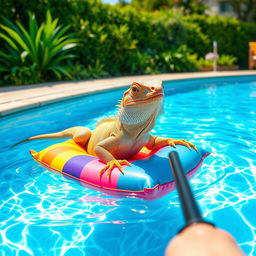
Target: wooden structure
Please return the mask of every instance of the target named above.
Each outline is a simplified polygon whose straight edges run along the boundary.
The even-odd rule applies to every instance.
[[[256,66],[256,42],[249,42],[249,69],[254,69]]]

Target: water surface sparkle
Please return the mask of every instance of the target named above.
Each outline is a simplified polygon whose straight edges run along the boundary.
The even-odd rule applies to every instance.
[[[122,96],[123,90],[103,94],[93,95],[11,115],[0,119],[0,136],[1,140],[0,159],[0,192],[0,246],[2,255],[34,255],[38,256],[49,255],[57,256],[82,255],[90,256],[105,255],[113,256],[150,255],[162,255],[167,243],[183,225],[183,221],[176,190],[159,200],[149,202],[134,198],[115,198],[83,187],[76,182],[50,172],[41,167],[31,159],[27,149],[40,150],[54,142],[50,140],[33,141],[10,149],[10,146],[20,140],[37,134],[55,132],[71,126],[87,126],[92,129],[99,118],[116,112],[115,105]],[[176,138],[184,138],[198,145],[203,145],[209,148],[213,154],[206,158],[202,167],[190,181],[196,197],[206,218],[232,234],[245,252],[251,256],[256,255],[255,241],[256,237],[256,169],[255,158],[256,148],[255,143],[256,121],[256,77],[245,78],[206,80],[190,80],[184,88],[181,81],[177,87],[174,83],[166,83],[165,113],[160,117],[153,131],[154,134]]]

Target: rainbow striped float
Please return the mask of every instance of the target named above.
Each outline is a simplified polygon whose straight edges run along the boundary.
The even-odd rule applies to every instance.
[[[46,168],[50,170],[56,171],[64,175],[77,180],[85,187],[107,193],[113,196],[123,196],[136,197],[148,200],[153,200],[162,197],[174,189],[174,179],[169,165],[168,154],[172,151],[178,151],[185,173],[190,176],[198,169],[203,160],[209,153],[202,148],[198,148],[198,152],[193,149],[189,150],[186,146],[177,145],[176,148],[170,147],[165,147],[155,152],[149,151],[144,148],[133,158],[129,160],[132,166],[123,166],[125,175],[122,175],[118,169],[113,170],[110,181],[105,172],[100,178],[98,174],[105,164],[96,157],[87,154],[84,148],[72,140],[69,140],[64,142],[56,144],[46,148],[39,152],[30,151],[32,157]]]

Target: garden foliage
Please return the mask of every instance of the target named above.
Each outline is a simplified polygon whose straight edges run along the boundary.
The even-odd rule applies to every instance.
[[[0,8],[5,18],[0,22],[7,27],[6,17],[14,23],[18,20],[24,28],[29,27],[28,15],[23,10],[27,10],[34,13],[40,24],[45,22],[45,15],[49,9],[53,19],[58,19],[63,28],[70,27],[66,32],[72,33],[72,35],[67,34],[68,40],[74,37],[79,41],[79,46],[71,48],[65,53],[70,59],[64,57],[59,63],[61,68],[65,67],[65,73],[58,71],[48,72],[41,72],[38,79],[31,78],[30,71],[31,65],[24,65],[21,59],[23,51],[19,52],[19,64],[14,73],[21,72],[24,79],[18,82],[10,78],[10,72],[0,71],[0,80],[10,83],[27,83],[65,78],[80,79],[139,74],[149,74],[167,72],[195,71],[198,67],[198,59],[203,58],[207,53],[212,51],[212,41],[217,39],[220,55],[227,54],[237,58],[237,64],[243,68],[247,66],[248,42],[255,39],[256,33],[256,24],[244,23],[232,18],[208,17],[201,15],[184,15],[182,10],[163,10],[152,12],[137,10],[131,6],[114,6],[102,4],[100,0],[71,0],[67,1],[55,0],[10,0],[0,2]],[[0,43],[4,44],[3,53],[10,54],[10,46],[2,36]],[[2,26],[0,33],[4,34],[5,32]],[[26,54],[26,60],[32,59]],[[2,55],[1,60],[6,59]],[[21,30],[18,24],[17,28]]]
[[[201,44],[196,44],[190,40],[187,45],[192,48],[196,52],[202,55],[208,52],[212,51],[212,46],[211,42],[215,39],[218,43],[218,50],[220,55],[226,54],[234,56],[238,59],[238,63],[241,68],[247,68],[248,60],[248,43],[251,41],[255,41],[256,35],[256,24],[243,22],[233,18],[229,18],[217,16],[212,16],[208,17],[200,15],[191,15],[183,18],[190,24],[195,24],[199,27],[202,34],[206,35],[209,43],[205,43],[205,41],[202,41]]]
[[[74,57],[74,55],[70,54],[70,50],[77,45],[77,40],[73,38],[71,34],[66,33],[70,26],[58,26],[58,20],[57,18],[53,20],[49,11],[48,10],[46,17],[46,22],[38,26],[35,16],[29,12],[29,26],[28,31],[19,21],[16,25],[7,19],[3,18],[4,24],[0,25],[2,32],[0,33],[0,37],[5,44],[5,48],[0,51],[0,71],[3,76],[3,79],[11,83],[18,84],[41,82],[45,80],[49,80],[55,76],[59,79],[66,77],[72,78],[62,62]]]

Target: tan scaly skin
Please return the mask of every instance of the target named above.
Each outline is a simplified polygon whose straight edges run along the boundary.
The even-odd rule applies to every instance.
[[[154,126],[157,118],[162,112],[163,97],[164,95],[161,81],[155,80],[142,83],[136,82],[132,83],[131,87],[125,92],[121,101],[119,112],[116,117],[108,118],[104,119],[98,123],[95,129],[91,131],[85,127],[76,127],[70,128],[58,133],[35,136],[21,142],[37,139],[52,138],[60,138],[71,137],[76,142],[84,146],[89,154],[97,157],[107,165],[99,172],[99,176],[106,172],[109,179],[114,168],[118,168],[120,172],[124,174],[122,165],[131,165],[127,160],[140,151],[144,147],[153,150],[161,148],[168,145],[175,147],[175,145],[183,145],[189,148],[193,147],[196,151],[197,149],[193,144],[183,139],[176,139],[154,136],[149,133]]]

